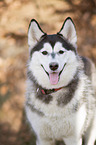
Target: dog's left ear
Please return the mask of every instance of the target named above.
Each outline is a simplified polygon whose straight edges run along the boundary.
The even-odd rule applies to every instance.
[[[33,46],[39,41],[42,36],[46,34],[47,33],[44,33],[42,29],[40,27],[38,23],[35,19],[32,19],[29,25],[28,34],[28,41],[29,49],[31,46],[31,50]]]
[[[58,33],[63,35],[63,37],[67,39],[69,43],[71,43],[76,49],[77,47],[77,38],[75,26],[71,18],[69,16],[65,21],[61,29]]]

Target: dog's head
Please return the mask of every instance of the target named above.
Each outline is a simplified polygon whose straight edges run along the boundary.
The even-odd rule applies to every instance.
[[[68,17],[65,21],[60,31],[56,34],[52,35],[48,35],[42,31],[42,30],[36,20],[32,19],[29,26],[28,35],[28,40],[30,56],[28,67],[28,69],[31,73],[32,74],[35,81],[40,85],[45,88],[49,89],[56,88],[68,85],[68,84],[73,78],[76,73],[78,64],[77,57],[77,44],[76,46],[77,41],[77,37],[75,27],[72,20]]]

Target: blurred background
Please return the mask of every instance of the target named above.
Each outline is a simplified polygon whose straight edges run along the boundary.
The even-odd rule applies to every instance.
[[[70,16],[73,20],[76,26],[78,38],[78,51],[80,55],[86,56],[92,59],[96,63],[96,0],[0,0],[0,145],[34,145],[35,140],[33,135],[31,132],[27,123],[24,111],[24,104],[26,85],[26,64],[28,57],[27,33],[29,24],[31,19],[34,18],[39,22],[43,30],[49,34],[55,33],[59,31],[65,19]]]

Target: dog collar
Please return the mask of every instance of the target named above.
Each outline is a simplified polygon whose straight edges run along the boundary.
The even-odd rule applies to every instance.
[[[61,88],[51,89],[46,90],[48,89],[41,89],[41,93],[44,95],[50,94],[59,90],[63,88],[62,86]]]

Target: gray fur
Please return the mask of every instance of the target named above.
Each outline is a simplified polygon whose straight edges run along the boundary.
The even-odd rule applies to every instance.
[[[77,73],[72,81],[72,82],[69,83],[68,86],[67,85],[64,89],[66,88],[66,92],[60,96],[57,100],[57,104],[60,106],[68,105],[66,104],[69,103],[74,96],[74,94],[78,86],[79,80],[78,75],[78,71]]]
[[[42,94],[39,90],[36,96],[39,100],[47,104],[49,104],[52,100],[53,96],[52,98],[52,95],[48,94],[50,95],[44,94]]]
[[[31,102],[26,102],[26,106],[30,108],[28,109],[31,109],[31,111],[41,116],[44,116],[43,112],[40,111],[34,108],[35,107],[31,104],[29,103]]]
[[[81,57],[82,60],[84,64],[84,73],[90,78],[91,78],[92,72],[92,67],[91,62],[88,58],[84,57]]]

